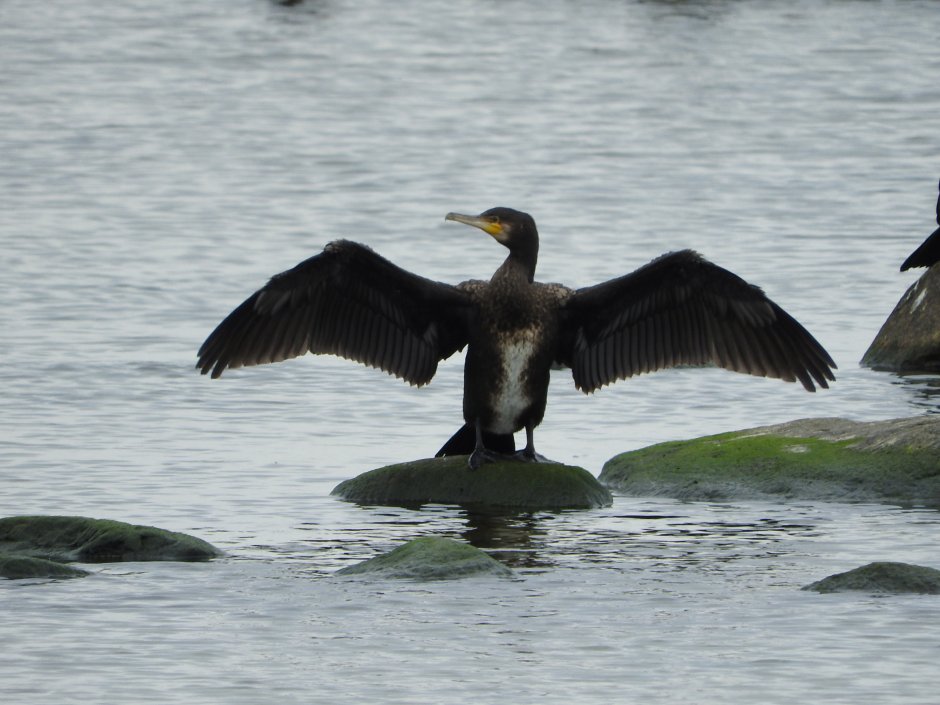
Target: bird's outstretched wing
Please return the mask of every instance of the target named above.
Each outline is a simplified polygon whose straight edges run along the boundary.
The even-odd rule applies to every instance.
[[[587,394],[603,386],[637,374],[675,366],[714,364],[737,372],[801,382],[808,391],[815,391],[814,383],[825,388],[833,377],[834,362],[820,344],[794,319],[756,287],[689,250],[666,254],[628,275],[573,292],[562,308],[562,333],[558,361],[572,368],[575,385]]]
[[[938,228],[907,258],[901,266],[901,271],[905,271],[911,268],[918,267],[930,267],[934,264],[940,261],[940,228]],[[940,196],[938,196],[936,212],[938,225],[940,225]]]
[[[905,271],[911,268],[922,267],[930,267],[934,264],[940,261],[940,228],[938,228],[904,261],[899,270]]]
[[[308,353],[333,354],[384,370],[417,386],[430,382],[440,361],[463,347],[467,341],[467,329],[472,303],[467,294],[450,285],[426,279],[403,270],[361,244],[340,240],[328,244],[323,252],[276,276],[234,310],[214,330],[199,349],[196,367],[216,378],[226,369],[281,361]]]

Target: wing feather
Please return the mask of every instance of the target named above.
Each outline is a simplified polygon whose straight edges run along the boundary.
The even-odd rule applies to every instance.
[[[197,368],[215,378],[230,368],[276,362],[306,354],[333,354],[384,370],[413,384],[424,385],[434,376],[438,362],[465,346],[474,303],[469,295],[457,287],[423,278],[399,268],[363,245],[348,241],[334,241],[323,252],[276,276],[231,312],[208,337],[199,350]]]
[[[818,386],[827,387],[836,366],[829,355],[808,331],[760,290],[729,271],[709,262],[694,252],[687,250],[664,255],[629,275],[573,292],[563,303],[561,347],[555,358],[572,368],[575,383],[581,391],[590,392],[619,379],[678,365],[713,365],[748,374],[800,382],[810,392]]]

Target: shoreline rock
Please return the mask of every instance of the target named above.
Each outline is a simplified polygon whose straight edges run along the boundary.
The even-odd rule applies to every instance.
[[[354,565],[339,570],[336,574],[344,576],[365,575],[382,578],[421,580],[437,580],[456,579],[481,575],[493,575],[506,578],[513,574],[511,570],[485,552],[468,544],[442,537],[430,536],[412,540],[388,552]]]
[[[132,561],[203,561],[223,555],[221,551],[205,541],[189,535],[148,526],[134,525],[118,521],[72,516],[56,516],[39,515],[0,518],[0,577],[76,577],[89,573],[64,565],[71,562],[94,563]]]
[[[27,579],[56,579],[82,577],[90,575],[88,571],[80,569],[55,561],[23,555],[0,553],[0,578],[16,580]]]
[[[940,416],[925,416],[884,421],[858,422],[842,419],[804,419],[782,424],[656,445],[616,456],[605,464],[598,480],[617,492],[637,496],[664,496],[689,500],[767,499],[774,498],[840,501],[871,501],[940,506]]]
[[[833,575],[800,588],[803,590],[824,593],[855,591],[882,594],[940,594],[940,570],[933,568],[897,562],[874,562],[843,573]]]
[[[612,503],[612,495],[584,468],[553,463],[530,463],[510,461],[485,464],[477,470],[469,470],[466,456],[424,459],[377,468],[340,483],[331,494],[347,501],[368,505],[418,506],[426,504],[457,504],[482,509],[518,510],[551,509],[587,509],[608,506]]]
[[[940,264],[929,269],[908,288],[886,320],[862,358],[861,364],[874,369],[909,373],[918,372],[940,372]]]

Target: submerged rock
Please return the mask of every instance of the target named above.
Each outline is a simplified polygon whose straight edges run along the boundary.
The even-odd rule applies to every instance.
[[[18,516],[0,519],[0,551],[61,562],[176,561],[196,561],[209,559],[221,555],[220,551],[207,542],[189,535],[148,526],[134,525],[117,521],[70,516]]]
[[[524,509],[596,508],[611,505],[611,493],[583,468],[553,463],[530,463],[509,461],[485,464],[477,470],[469,470],[466,456],[451,457],[425,459],[378,468],[341,483],[332,491],[333,495],[356,503],[387,505],[459,504],[485,508]]]
[[[771,497],[849,501],[887,501],[940,506],[940,415],[875,422],[856,422],[843,419],[808,419],[683,441],[665,443],[618,455],[605,464],[599,481],[618,491],[636,496],[664,496],[694,500],[760,499]]]
[[[885,322],[868,349],[863,356],[861,364],[872,368],[903,372],[925,372],[940,371],[940,266],[936,265],[929,269],[907,290]]]
[[[11,579],[48,578],[66,578],[85,577],[91,573],[59,562],[28,556],[0,553],[0,578]]]
[[[511,575],[512,571],[483,551],[468,544],[445,538],[432,536],[415,539],[386,553],[352,566],[337,571],[337,575],[357,575],[368,574],[383,578],[426,580],[453,579],[485,574],[506,577]]]
[[[932,568],[897,562],[874,562],[846,572],[833,575],[803,587],[802,589],[825,593],[849,591],[862,591],[872,593],[905,593],[940,594],[940,570]]]

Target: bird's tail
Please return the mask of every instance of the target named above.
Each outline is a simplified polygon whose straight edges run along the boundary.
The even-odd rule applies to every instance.
[[[472,425],[465,424],[444,444],[434,457],[441,457],[459,455],[468,455],[472,453],[475,447],[475,431]],[[489,450],[507,454],[516,451],[513,434],[495,434],[484,431],[483,436],[484,445]]]

